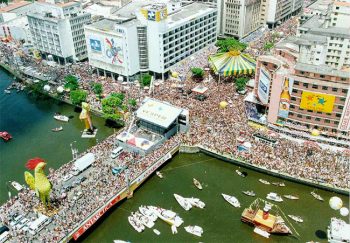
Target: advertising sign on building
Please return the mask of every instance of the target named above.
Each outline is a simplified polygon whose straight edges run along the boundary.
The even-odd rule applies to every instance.
[[[288,118],[290,104],[291,98],[291,94],[294,81],[294,79],[286,77],[284,82],[283,84],[282,91],[280,96],[280,100],[279,107],[278,117],[283,118]]]
[[[343,109],[343,113],[340,121],[339,128],[339,129],[343,131],[347,131],[350,130],[350,92],[348,92],[347,98]]]
[[[333,109],[335,98],[335,96],[333,95],[326,94],[307,91],[303,91],[302,94],[301,99],[300,108],[308,110],[317,111],[326,113],[330,113],[334,110]]]
[[[267,104],[268,104],[269,93],[270,85],[271,81],[269,73],[263,66],[262,68],[261,66],[260,71],[258,86],[258,97],[261,102],[262,103],[266,105]]]

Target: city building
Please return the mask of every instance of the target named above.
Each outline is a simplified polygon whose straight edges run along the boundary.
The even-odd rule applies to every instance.
[[[115,78],[120,75],[129,80],[129,78],[141,72],[150,72],[163,78],[166,73],[170,70],[172,66],[194,53],[211,44],[215,43],[216,39],[216,25],[217,15],[216,8],[202,3],[192,3],[182,7],[180,2],[165,2],[157,4],[153,4],[145,2],[135,1],[118,10],[114,15],[107,19],[102,20],[85,27],[86,42],[88,47],[88,52],[89,62],[92,67],[97,68],[98,72]]]
[[[314,129],[325,135],[332,136],[344,136],[349,138],[350,122],[350,64],[349,60],[350,48],[350,25],[345,28],[332,26],[335,20],[318,14],[308,19],[300,28],[307,30],[297,37],[289,37],[275,46],[274,55],[260,56],[257,61],[256,76],[256,84],[254,92],[247,97],[246,102],[247,114],[249,119],[262,123],[287,127],[303,131],[310,131]],[[337,6],[347,7],[350,3],[340,2],[335,2],[328,16],[336,16]],[[350,18],[342,18],[342,22],[338,24],[349,22]],[[312,28],[310,21],[320,23]]]
[[[36,11],[27,14],[30,30],[35,48],[40,51],[42,56],[46,59],[50,54],[54,60],[60,63],[80,61],[87,58],[87,54],[84,31],[84,25],[91,23],[91,14],[84,12],[80,2],[67,2],[49,1],[44,3],[38,2],[36,4]]]

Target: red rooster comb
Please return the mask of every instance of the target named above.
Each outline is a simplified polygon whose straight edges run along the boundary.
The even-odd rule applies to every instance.
[[[30,170],[34,170],[37,165],[41,162],[43,162],[45,161],[41,158],[38,157],[31,159],[27,161],[26,166],[26,168]]]

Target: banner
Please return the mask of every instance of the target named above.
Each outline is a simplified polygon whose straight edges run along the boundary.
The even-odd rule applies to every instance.
[[[345,104],[343,110],[343,112],[341,120],[339,125],[339,129],[343,131],[346,131],[350,129],[350,92],[348,92],[348,93]]]
[[[268,104],[269,93],[270,85],[271,81],[270,76],[267,70],[266,70],[261,66],[260,70],[258,86],[258,97],[261,102],[262,103],[266,105],[267,104]]]
[[[330,113],[334,110],[333,109],[335,98],[335,96],[333,95],[319,93],[306,91],[304,91],[303,90],[301,99],[300,108],[307,110],[318,111],[326,113]]]
[[[285,77],[285,80],[282,87],[282,91],[280,96],[280,100],[279,107],[278,117],[283,118],[288,118],[290,105],[292,89],[293,89],[294,79],[292,78]]]

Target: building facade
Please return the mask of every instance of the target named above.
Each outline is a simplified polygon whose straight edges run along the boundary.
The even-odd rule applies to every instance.
[[[27,15],[30,30],[35,48],[40,51],[43,57],[47,57],[48,55],[52,55],[53,59],[61,63],[79,61],[87,58],[87,54],[84,31],[84,25],[91,23],[91,15],[83,11],[80,2],[47,2],[45,3],[37,3],[36,11]]]

